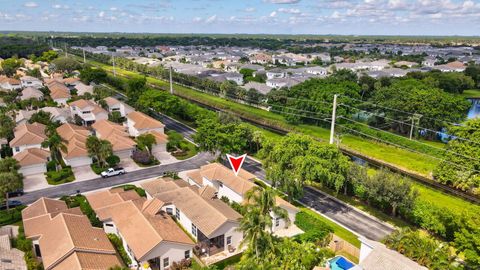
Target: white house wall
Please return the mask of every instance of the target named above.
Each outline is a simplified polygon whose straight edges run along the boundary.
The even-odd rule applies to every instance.
[[[15,155],[23,151],[24,150],[33,148],[37,148],[42,149],[41,144],[31,144],[29,145],[24,145],[18,146],[19,150],[17,151],[16,147],[14,147],[12,148],[13,152],[13,155]]]
[[[217,236],[224,235],[224,245],[225,250],[228,250],[227,239],[227,237],[231,236],[232,237],[232,241],[231,246],[235,248],[239,248],[238,247],[243,238],[243,233],[237,230],[239,224],[234,222],[227,222],[224,224],[211,235],[210,238],[212,238]]]
[[[160,270],[168,269],[163,267],[163,262],[164,258],[169,258],[169,268],[173,262],[179,262],[185,258],[185,251],[190,251],[190,259],[192,255],[192,246],[190,245],[181,244],[170,242],[163,241],[149,252],[148,254],[141,258],[142,263],[143,262],[159,257],[160,259]]]
[[[89,157],[76,157],[78,158],[64,159],[66,165],[73,167],[77,167],[90,165],[92,163],[92,159]]]
[[[47,163],[40,163],[42,164],[38,164],[22,167],[19,170],[20,174],[21,173],[25,176],[33,175],[38,174],[42,174],[46,172],[47,171],[46,164]]]
[[[224,184],[220,187],[219,185],[218,190],[218,198],[226,197],[231,201],[237,202],[238,203],[242,203],[243,199],[243,197],[239,194],[234,191]]]

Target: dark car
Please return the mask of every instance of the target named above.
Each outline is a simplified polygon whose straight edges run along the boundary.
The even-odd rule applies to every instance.
[[[20,201],[14,200],[10,200],[7,202],[9,202],[8,204],[10,209],[13,208],[20,206],[21,206],[24,204]],[[6,202],[3,202],[0,206],[0,210],[5,210],[7,209],[7,205]]]
[[[8,197],[11,198],[15,197],[22,196],[24,193],[23,189],[18,189],[14,191],[8,193]]]

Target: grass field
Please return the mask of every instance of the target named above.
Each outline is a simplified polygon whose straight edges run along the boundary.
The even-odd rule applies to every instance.
[[[461,95],[466,98],[480,98],[480,89],[473,89],[469,90],[465,90]]]

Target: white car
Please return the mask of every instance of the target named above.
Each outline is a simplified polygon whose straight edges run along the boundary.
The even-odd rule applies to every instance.
[[[119,175],[124,174],[126,173],[124,169],[119,167],[117,168],[110,168],[107,170],[102,172],[101,175],[104,178]]]

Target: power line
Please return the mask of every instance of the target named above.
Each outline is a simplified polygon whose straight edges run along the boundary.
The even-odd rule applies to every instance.
[[[377,107],[403,113],[408,114],[414,116],[412,115],[418,114],[401,110],[388,107],[376,104],[377,103],[365,103],[366,101],[354,98],[344,95],[342,95],[342,96],[352,100],[363,102],[363,104],[374,105],[372,106]],[[428,119],[436,121],[442,122],[453,125],[460,125],[459,123],[455,123],[444,120],[439,119],[422,115],[422,118]]]
[[[378,128],[368,126],[367,124],[357,121],[341,116],[338,117],[344,119],[346,119],[345,120],[360,124],[376,130],[381,131],[379,132],[384,132],[391,135],[407,140],[409,140],[408,139],[400,135],[388,132],[389,131],[382,130]],[[428,147],[434,148],[444,152],[449,152],[455,154],[455,155],[464,157],[470,159],[478,161],[480,161],[480,159],[478,159],[460,154],[456,152],[449,150],[441,148],[431,145],[418,141],[415,142],[424,145]]]

